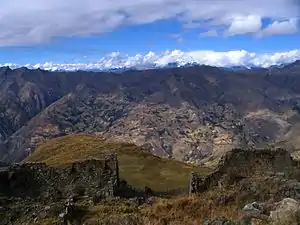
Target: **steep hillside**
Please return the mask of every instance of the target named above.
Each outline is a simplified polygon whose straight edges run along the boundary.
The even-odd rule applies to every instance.
[[[118,225],[122,224],[147,225],[185,224],[189,225],[202,224],[212,225],[219,224],[263,224],[267,225],[288,224],[299,224],[300,201],[299,162],[294,160],[285,149],[235,149],[223,157],[215,171],[202,179],[198,179],[194,175],[190,182],[192,193],[188,197],[186,192],[170,192],[166,195],[160,192],[133,189],[117,181],[119,168],[123,179],[127,178],[138,187],[149,185],[157,190],[175,189],[179,187],[187,186],[188,172],[191,167],[177,162],[156,157],[131,144],[116,144],[106,142],[96,137],[80,135],[68,135],[68,136],[49,141],[30,156],[28,161],[43,162],[46,163],[25,163],[9,167],[0,172],[0,204],[3,205],[0,212],[0,223],[6,225],[36,224],[45,225],[61,224]],[[101,153],[116,151],[118,156],[105,154]],[[206,171],[192,168],[204,175]],[[88,156],[97,158],[89,161]]]
[[[59,167],[63,167],[77,160],[85,160],[91,157],[94,158],[103,157],[103,153],[116,153],[119,161],[119,170],[121,179],[125,180],[130,184],[137,188],[143,188],[145,185],[158,191],[167,191],[167,187],[174,189],[187,189],[191,171],[193,170],[201,172],[204,176],[206,174],[211,170],[204,168],[200,168],[188,165],[172,160],[159,158],[133,144],[107,142],[95,136],[77,135],[68,135],[64,137],[53,139],[40,146],[33,154],[26,159],[26,161],[33,162],[45,162],[47,165]]]
[[[21,161],[45,140],[74,133],[89,133],[98,135],[114,142],[129,142],[148,149],[157,156],[170,157],[194,163],[216,162],[224,152],[236,147],[261,147],[265,145],[272,145],[278,142],[293,151],[300,148],[296,129],[299,124],[300,91],[298,88],[300,84],[298,61],[297,63],[281,68],[231,71],[219,68],[204,66],[196,66],[188,68],[174,68],[139,71],[129,71],[121,73],[71,72],[48,72],[40,70],[29,70],[25,68],[14,70],[7,68],[1,68],[0,74],[0,158],[6,162],[14,162]]]

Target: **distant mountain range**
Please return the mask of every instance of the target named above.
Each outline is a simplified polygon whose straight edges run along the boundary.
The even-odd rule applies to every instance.
[[[86,71],[70,72],[52,72],[39,69],[33,70],[24,67],[13,70],[7,67],[0,68],[0,161],[9,162],[21,161],[46,139],[62,136],[72,133],[91,133],[116,142],[120,141],[131,142],[143,147],[156,155],[196,163],[214,162],[227,151],[238,146],[255,147],[269,145],[284,146],[296,154],[300,147],[300,87],[300,61],[291,64],[269,68],[221,68],[208,66],[190,65],[183,67],[172,65],[167,68],[144,70],[132,70],[109,72],[90,72]]]
[[[10,64],[6,66],[12,69],[24,68],[33,69],[40,69],[55,72],[76,72],[80,71],[97,72],[122,72],[130,70],[144,70],[152,69],[175,68],[181,68],[201,66],[205,66],[205,63],[189,62],[181,61],[183,62],[174,62],[165,64],[163,63],[151,62],[147,63],[143,62],[139,63],[132,63],[135,65],[126,65],[126,62],[120,61],[119,64],[117,59],[114,63],[106,65],[106,62],[101,62],[89,64],[56,64],[50,63],[31,65],[22,66],[15,64]],[[255,65],[257,64],[249,62],[248,64],[242,65],[230,65],[224,66],[219,68],[230,70],[238,70],[257,69],[266,68],[264,69],[276,68],[280,68],[293,63],[282,63],[275,65],[267,66]],[[300,60],[296,60],[295,63]]]

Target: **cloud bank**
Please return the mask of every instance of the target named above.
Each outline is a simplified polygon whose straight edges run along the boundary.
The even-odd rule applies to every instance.
[[[216,35],[211,30],[221,31],[228,36],[248,34],[259,34],[263,36],[285,34],[290,34],[298,31],[298,22],[300,11],[299,0],[187,0],[116,0],[112,1],[102,0],[10,0],[0,0],[0,46],[9,46],[32,45],[49,42],[58,37],[78,37],[96,35],[116,29],[122,26],[128,26],[151,23],[162,20],[167,20],[171,19],[179,21],[182,25],[184,29],[196,29],[201,28],[201,33],[208,31],[207,35],[211,34]],[[264,27],[262,22],[266,18],[269,22],[268,27]]]
[[[215,66],[222,67],[232,67],[236,66],[253,67],[269,67],[273,65],[279,65],[293,62],[300,59],[300,49],[292,50],[293,51],[261,54],[249,52],[244,50],[223,52],[207,51],[198,51],[184,52],[179,50],[167,51],[160,54],[150,52],[144,55],[139,54],[131,56],[122,54],[118,52],[115,52],[108,55],[95,62],[83,63],[64,63],[62,64],[50,62],[35,64],[18,65],[9,63],[0,65],[1,66],[8,66],[12,68],[16,68],[24,66],[31,69],[41,69],[54,71],[59,70],[69,71],[84,70],[106,70],[128,68],[142,69],[155,68],[159,68],[167,66],[171,64],[175,64],[179,66],[183,66],[187,64],[194,64]]]

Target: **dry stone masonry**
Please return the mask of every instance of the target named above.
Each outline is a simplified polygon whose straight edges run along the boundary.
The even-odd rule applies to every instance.
[[[111,155],[106,155],[101,159],[91,159],[84,161],[75,162],[63,168],[58,168],[50,167],[43,163],[31,163],[17,164],[9,167],[4,170],[0,171],[0,194],[16,197],[28,197],[42,199],[48,199],[67,198],[78,195],[100,196],[115,196],[119,183],[119,173],[117,156],[113,154]]]
[[[191,177],[190,184],[189,193],[191,194],[200,192],[206,190],[215,186],[230,185],[237,181],[250,176],[254,175],[256,173],[274,173],[278,174],[280,172],[286,171],[293,167],[296,162],[292,158],[289,152],[283,149],[234,149],[226,154],[220,161],[218,166],[214,172],[205,178],[205,179],[202,183],[199,178],[199,174],[193,173]]]
[[[189,193],[190,195],[198,193],[203,185],[203,180],[201,178],[199,173],[193,172],[192,171],[191,176],[189,188]]]

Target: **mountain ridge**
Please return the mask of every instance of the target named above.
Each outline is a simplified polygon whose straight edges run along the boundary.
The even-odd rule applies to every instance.
[[[70,64],[73,66],[70,68],[60,68],[57,66],[51,67],[46,67],[41,65],[37,66],[27,65],[8,65],[0,67],[1,68],[9,68],[10,70],[21,69],[25,69],[45,71],[58,72],[105,72],[120,73],[128,71],[137,70],[137,71],[142,70],[160,69],[175,68],[198,67],[205,66],[216,67],[224,69],[233,70],[238,70],[261,69],[269,69],[280,68],[294,64],[299,64],[300,60],[295,59],[294,61],[290,62],[285,62],[271,65],[267,66],[257,65],[254,63],[248,63],[250,64],[244,63],[235,65],[219,66],[191,61],[192,62],[170,62],[166,64],[161,65],[157,63],[152,63],[144,65],[142,63],[141,65],[137,64],[133,66],[125,66],[127,65],[119,66],[112,66],[108,68],[104,67],[103,68],[95,66],[90,68],[88,67],[83,69],[78,65],[76,68],[76,64]]]
[[[153,154],[164,157],[172,157],[179,160],[197,164],[211,161],[215,162],[224,153],[235,147],[246,146],[259,146],[278,142],[288,144],[293,151],[300,148],[297,138],[297,128],[299,121],[298,108],[300,104],[299,76],[300,72],[297,62],[280,68],[267,69],[227,70],[218,67],[204,66],[196,66],[181,68],[169,68],[149,70],[131,70],[120,73],[88,72],[54,72],[24,68],[13,70],[6,67],[0,69],[0,141],[0,159],[9,162],[17,162],[22,160],[44,141],[50,138],[76,133],[93,133],[112,141],[130,142],[148,148]]]

